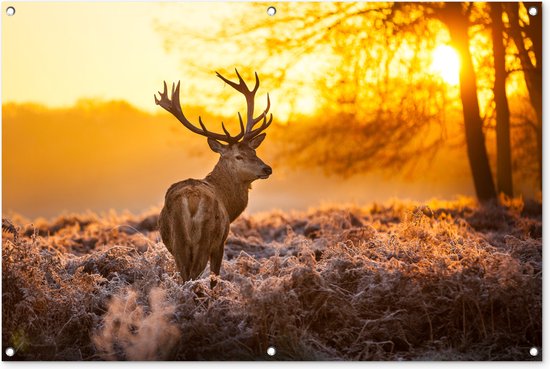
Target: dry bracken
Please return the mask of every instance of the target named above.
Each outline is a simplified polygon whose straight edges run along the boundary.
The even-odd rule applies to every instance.
[[[309,359],[346,360],[541,360],[529,355],[529,348],[542,346],[542,228],[540,203],[520,202],[480,207],[468,200],[450,202],[374,204],[368,207],[334,206],[293,213],[274,212],[240,217],[231,225],[218,286],[211,290],[207,272],[194,281],[182,282],[173,259],[159,240],[159,231],[148,226],[159,216],[155,211],[142,215],[68,216],[34,225],[14,218],[3,234],[3,343],[16,348],[16,358],[34,360],[162,359],[167,360]],[[267,346],[278,348],[274,359],[266,355]]]

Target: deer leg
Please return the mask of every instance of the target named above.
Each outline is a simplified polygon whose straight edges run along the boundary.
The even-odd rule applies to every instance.
[[[225,241],[226,240],[222,241],[221,246],[215,249],[212,253],[210,257],[210,262],[211,280],[210,284],[212,289],[216,286],[217,282],[216,279],[212,279],[212,275],[219,276],[222,262],[223,258],[224,246]]]

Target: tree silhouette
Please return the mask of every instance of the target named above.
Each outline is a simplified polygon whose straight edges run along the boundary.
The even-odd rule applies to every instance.
[[[509,20],[509,26],[507,30],[513,41],[517,49],[517,56],[520,61],[528,92],[531,104],[536,114],[536,122],[533,127],[536,136],[537,148],[537,160],[539,168],[539,186],[542,190],[542,15],[530,17],[526,19],[521,17],[521,9],[527,9],[525,3],[515,3],[504,3],[504,7]],[[526,3],[533,6],[541,12],[541,2],[535,3]]]
[[[477,81],[470,50],[468,30],[470,25],[469,14],[472,4],[454,3],[444,3],[442,7],[435,12],[447,27],[451,37],[451,42],[458,51],[461,57],[460,75],[460,88],[465,130],[467,151],[477,197],[483,201],[495,198],[496,194],[489,163],[482,126],[482,120],[480,116],[479,105],[477,93]]]
[[[496,113],[496,130],[497,152],[497,190],[509,196],[513,196],[512,171],[510,133],[510,114],[507,96],[506,95],[506,79],[507,75],[505,63],[505,49],[503,41],[503,36],[504,28],[502,20],[503,8],[501,3],[493,3],[489,5],[492,25],[492,36],[494,67],[495,72],[494,89],[493,87]]]

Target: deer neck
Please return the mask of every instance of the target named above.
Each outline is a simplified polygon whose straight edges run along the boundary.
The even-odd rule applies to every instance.
[[[219,199],[225,207],[231,222],[237,218],[242,213],[246,207],[248,202],[248,192],[251,187],[251,182],[239,180],[232,172],[221,163],[219,161],[213,170],[204,180],[213,186]]]

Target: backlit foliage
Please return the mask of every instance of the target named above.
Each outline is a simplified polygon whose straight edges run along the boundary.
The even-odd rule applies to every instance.
[[[433,68],[433,60],[440,48],[453,46],[448,25],[442,19],[443,3],[396,2],[361,2],[297,3],[277,3],[277,16],[262,18],[266,6],[262,3],[244,4],[240,12],[219,18],[222,26],[204,35],[197,35],[188,42],[179,41],[194,31],[184,24],[170,21],[158,27],[171,52],[182,59],[182,74],[203,75],[211,70],[238,67],[251,75],[253,70],[260,70],[267,90],[271,91],[277,111],[275,123],[286,122],[292,132],[285,137],[286,149],[280,155],[282,161],[297,164],[303,168],[318,167],[328,172],[346,177],[363,172],[381,170],[398,174],[415,166],[427,172],[435,154],[443,155],[449,147],[465,146],[463,109],[458,78],[459,65],[454,61],[443,66],[455,70]],[[527,159],[526,166],[538,168],[528,174],[518,166],[514,173],[514,181],[532,182],[531,189],[539,191],[541,145],[535,145],[541,138],[541,125],[531,118],[534,109],[529,104],[524,72],[517,49],[509,34],[514,27],[505,19],[504,45],[506,49],[506,92],[510,102],[523,101],[511,107],[511,120],[520,120],[511,135],[514,161]],[[487,3],[464,2],[462,6],[468,29],[467,45],[470,50],[477,86],[469,96],[477,95],[486,143],[492,162],[496,161],[494,132],[496,121],[493,91],[495,74],[492,48],[490,11]],[[532,34],[525,32],[533,22],[521,3],[518,12],[529,57],[534,60]],[[211,57],[210,50],[225,50],[224,61]],[[200,55],[189,54],[190,45],[205,51]],[[522,188],[521,194],[526,186],[515,183],[516,188]],[[227,105],[234,103],[225,98]]]

